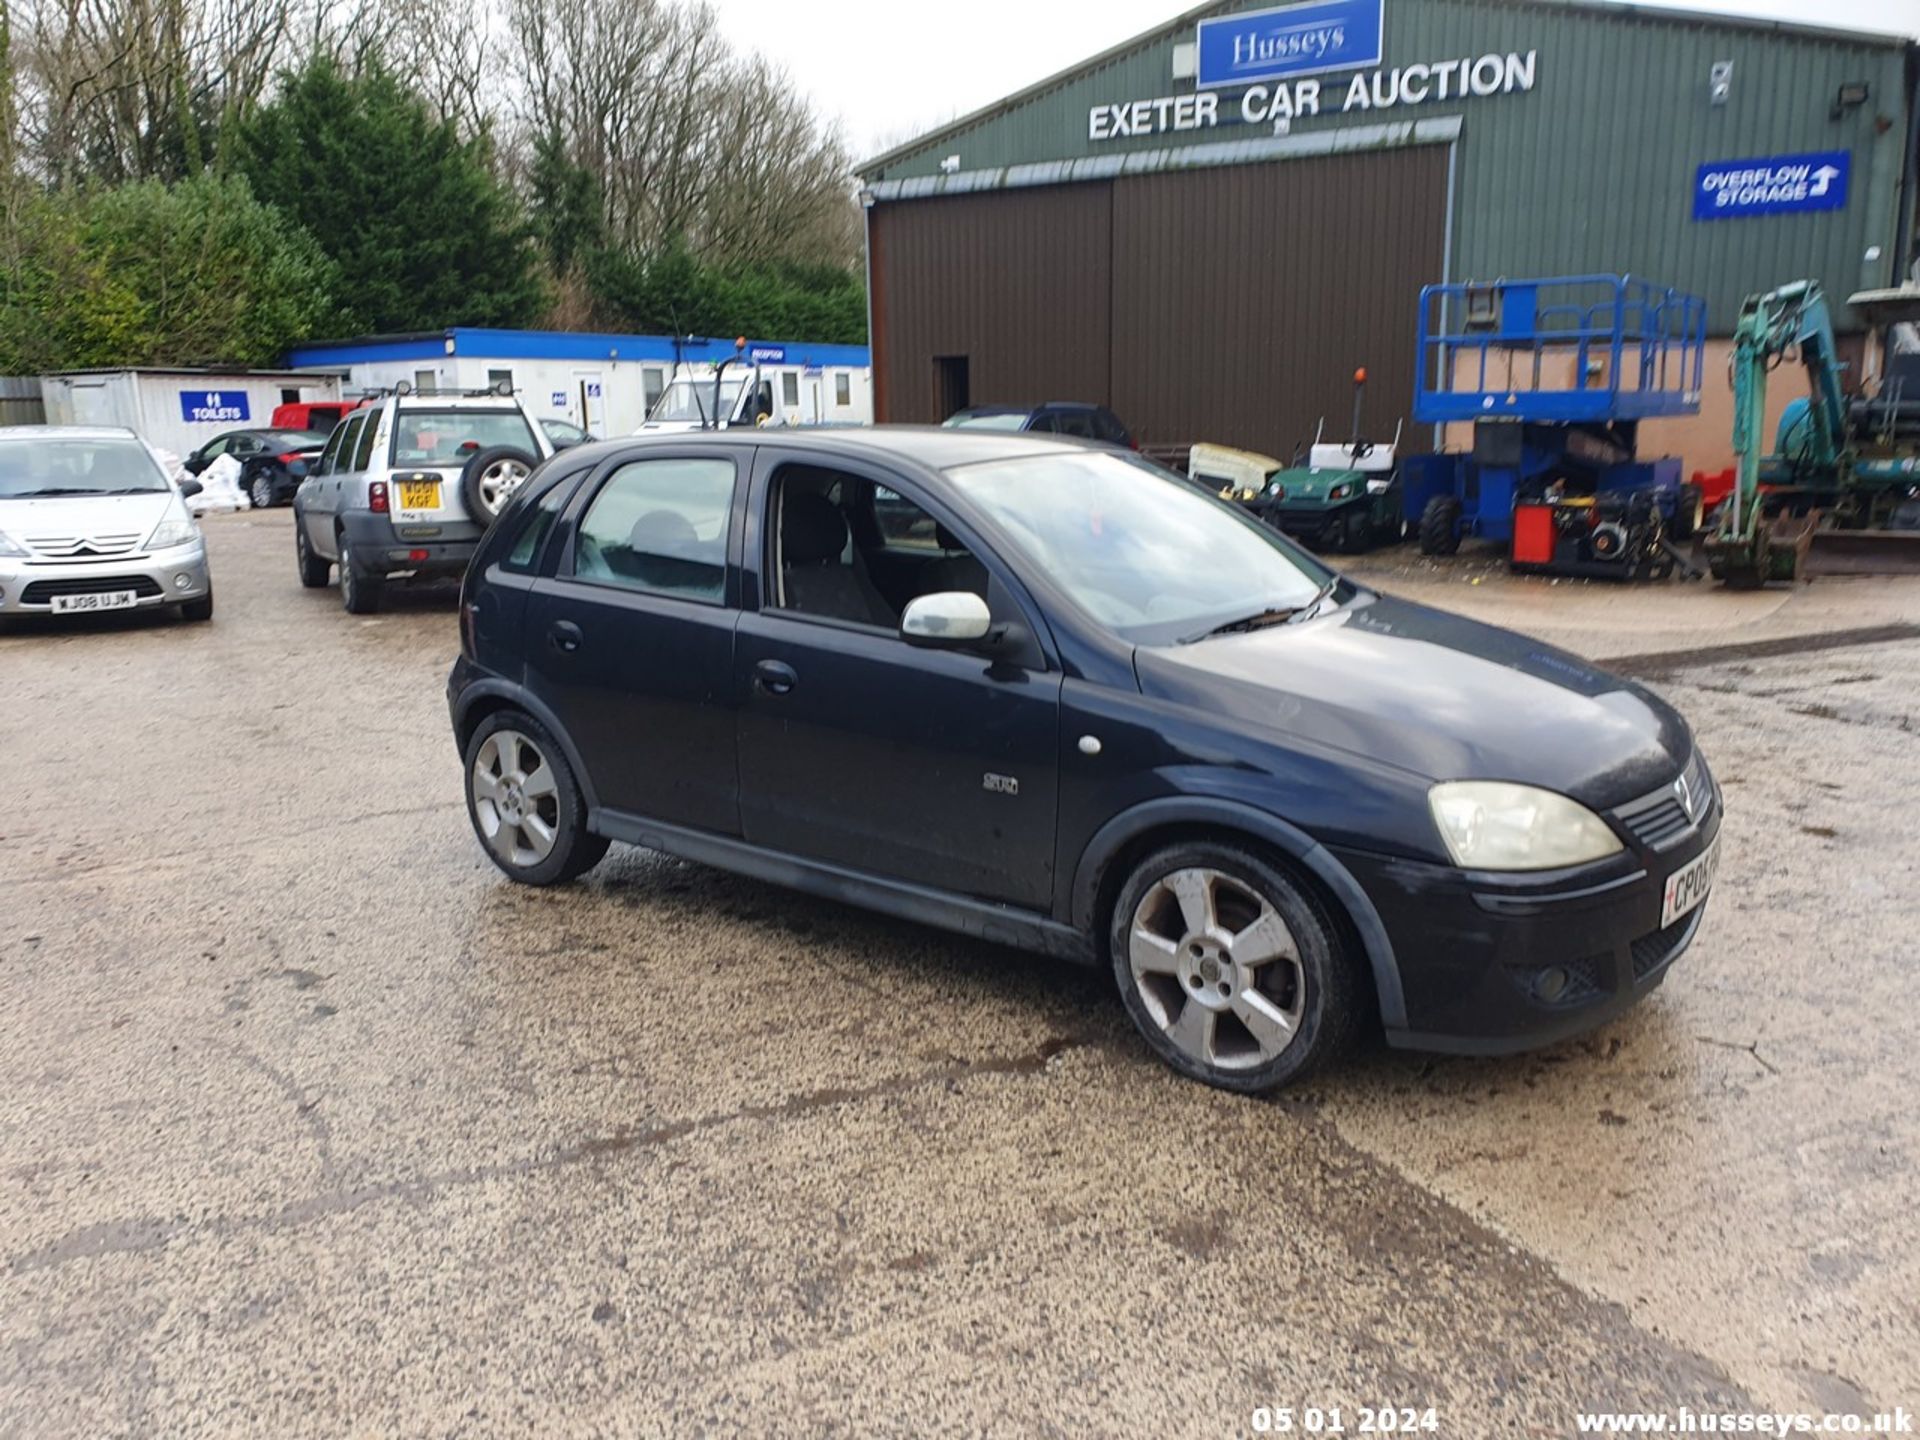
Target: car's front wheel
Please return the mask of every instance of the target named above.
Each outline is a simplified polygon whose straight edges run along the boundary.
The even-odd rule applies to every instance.
[[[1221,1088],[1251,1094],[1296,1081],[1348,1049],[1360,1024],[1360,987],[1332,923],[1317,900],[1271,861],[1240,845],[1200,841],[1175,844],[1140,861],[1121,886],[1111,913],[1109,944],[1115,976],[1129,1014],[1152,1048],[1178,1072]]]
[[[296,531],[296,555],[299,578],[303,587],[311,589],[324,588],[329,582],[331,566],[327,560],[313,551],[304,520],[296,511],[295,519]]]
[[[551,885],[573,880],[592,868],[606,853],[609,842],[586,828],[586,807],[576,778],[552,735],[529,716],[516,711],[502,711],[484,719],[466,747],[466,797],[473,828],[492,861],[513,880],[530,885]]]

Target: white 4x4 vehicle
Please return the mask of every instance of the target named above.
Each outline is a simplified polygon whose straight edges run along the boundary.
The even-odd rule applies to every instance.
[[[376,612],[388,581],[434,579],[462,574],[481,536],[535,466],[555,452],[551,441],[511,394],[496,391],[459,394],[416,393],[403,386],[346,416],[336,427],[294,496],[297,565],[302,585],[323,588],[338,565],[342,600],[349,613]]]

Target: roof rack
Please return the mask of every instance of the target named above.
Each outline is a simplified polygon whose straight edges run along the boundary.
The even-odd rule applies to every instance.
[[[390,385],[362,387],[361,395],[364,400],[391,396],[402,398],[415,395],[444,398],[511,398],[517,393],[509,381],[503,380],[482,388],[451,391],[442,391],[438,388],[420,389],[411,382],[403,379]]]

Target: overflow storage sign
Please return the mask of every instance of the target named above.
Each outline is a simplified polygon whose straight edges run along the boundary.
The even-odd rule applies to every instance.
[[[1693,218],[1697,220],[1740,218],[1839,209],[1846,205],[1851,154],[1839,151],[1709,162],[1698,167],[1694,189]]]

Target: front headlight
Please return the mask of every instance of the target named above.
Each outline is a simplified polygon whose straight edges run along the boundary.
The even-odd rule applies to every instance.
[[[29,558],[30,552],[3,532],[0,532],[0,557],[17,558]]]
[[[189,544],[197,535],[197,529],[190,516],[170,515],[161,521],[147,541],[146,550],[153,551]]]
[[[1333,487],[1330,492],[1330,499],[1336,501],[1346,499],[1355,491],[1352,482],[1345,482]]]
[[[1505,782],[1466,781],[1437,784],[1429,793],[1430,806],[1438,828],[1455,863],[1467,869],[1524,871],[1560,868],[1599,859],[1623,850],[1620,840],[1597,814],[1565,796],[1535,787]]]

